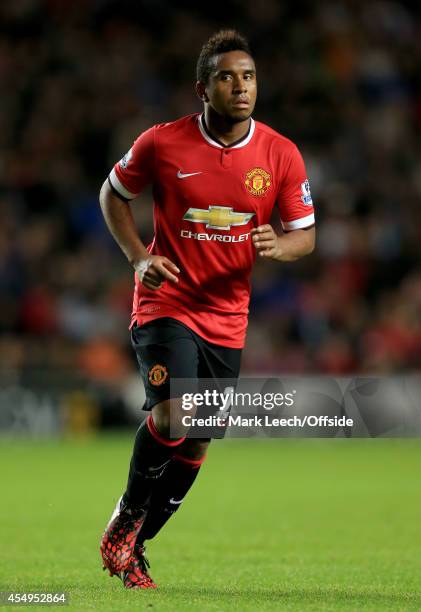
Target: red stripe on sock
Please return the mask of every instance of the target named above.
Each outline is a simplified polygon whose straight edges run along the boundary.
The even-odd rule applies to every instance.
[[[204,462],[206,458],[206,454],[204,455],[199,459],[195,460],[185,457],[184,456],[179,454],[175,454],[173,457],[173,460],[176,460],[186,464],[192,467],[192,468],[196,468],[200,467],[203,462]]]
[[[160,434],[155,425],[152,416],[153,415],[149,415],[146,420],[146,424],[150,433],[154,438],[155,440],[164,445],[170,447],[174,447],[180,445],[185,439],[185,437],[180,438],[175,440],[173,440],[166,438]]]

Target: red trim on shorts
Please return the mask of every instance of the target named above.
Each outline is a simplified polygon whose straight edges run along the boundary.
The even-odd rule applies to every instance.
[[[190,459],[179,454],[175,454],[173,457],[173,460],[176,460],[186,464],[193,468],[199,468],[201,465],[205,460],[207,455],[206,454],[201,457],[201,458],[196,460]]]
[[[149,415],[146,420],[146,424],[150,433],[155,440],[160,443],[168,447],[174,447],[180,445],[185,439],[185,437],[180,438],[175,440],[168,439],[161,435],[159,431],[157,430],[153,420],[152,415]]]

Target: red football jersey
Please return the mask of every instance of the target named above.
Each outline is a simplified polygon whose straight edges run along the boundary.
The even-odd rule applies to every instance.
[[[289,140],[262,123],[251,120],[248,135],[227,147],[219,142],[208,132],[203,115],[195,114],[170,123],[156,125],[141,134],[127,154],[114,167],[109,177],[112,188],[126,200],[134,199],[148,183],[153,185],[155,239],[147,248],[151,254],[167,256],[181,270],[178,285],[166,281],[161,289],[154,291],[143,286],[136,273],[132,320],[142,324],[161,317],[172,317],[185,324],[206,340],[219,345],[236,348],[244,347],[250,292],[250,276],[256,253],[251,240],[251,229],[269,222],[274,205],[278,206],[284,230],[307,228],[314,224],[314,210],[303,160],[296,146]]]

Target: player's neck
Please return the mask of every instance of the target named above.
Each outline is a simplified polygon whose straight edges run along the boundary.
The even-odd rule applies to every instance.
[[[227,146],[243,138],[249,132],[251,119],[249,118],[243,121],[235,123],[229,122],[225,119],[213,111],[211,107],[207,105],[204,111],[204,118],[207,129],[214,138]]]

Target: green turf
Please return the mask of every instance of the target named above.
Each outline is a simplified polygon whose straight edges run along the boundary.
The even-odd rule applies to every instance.
[[[154,578],[160,586],[156,592],[125,591],[117,578],[110,579],[100,568],[98,541],[118,495],[125,482],[132,437],[108,437],[83,441],[1,442],[0,458],[2,474],[0,590],[69,591],[72,609],[184,611],[224,610],[421,610],[420,504],[421,442],[392,440],[215,441],[198,480],[187,501],[160,536],[147,547]]]

